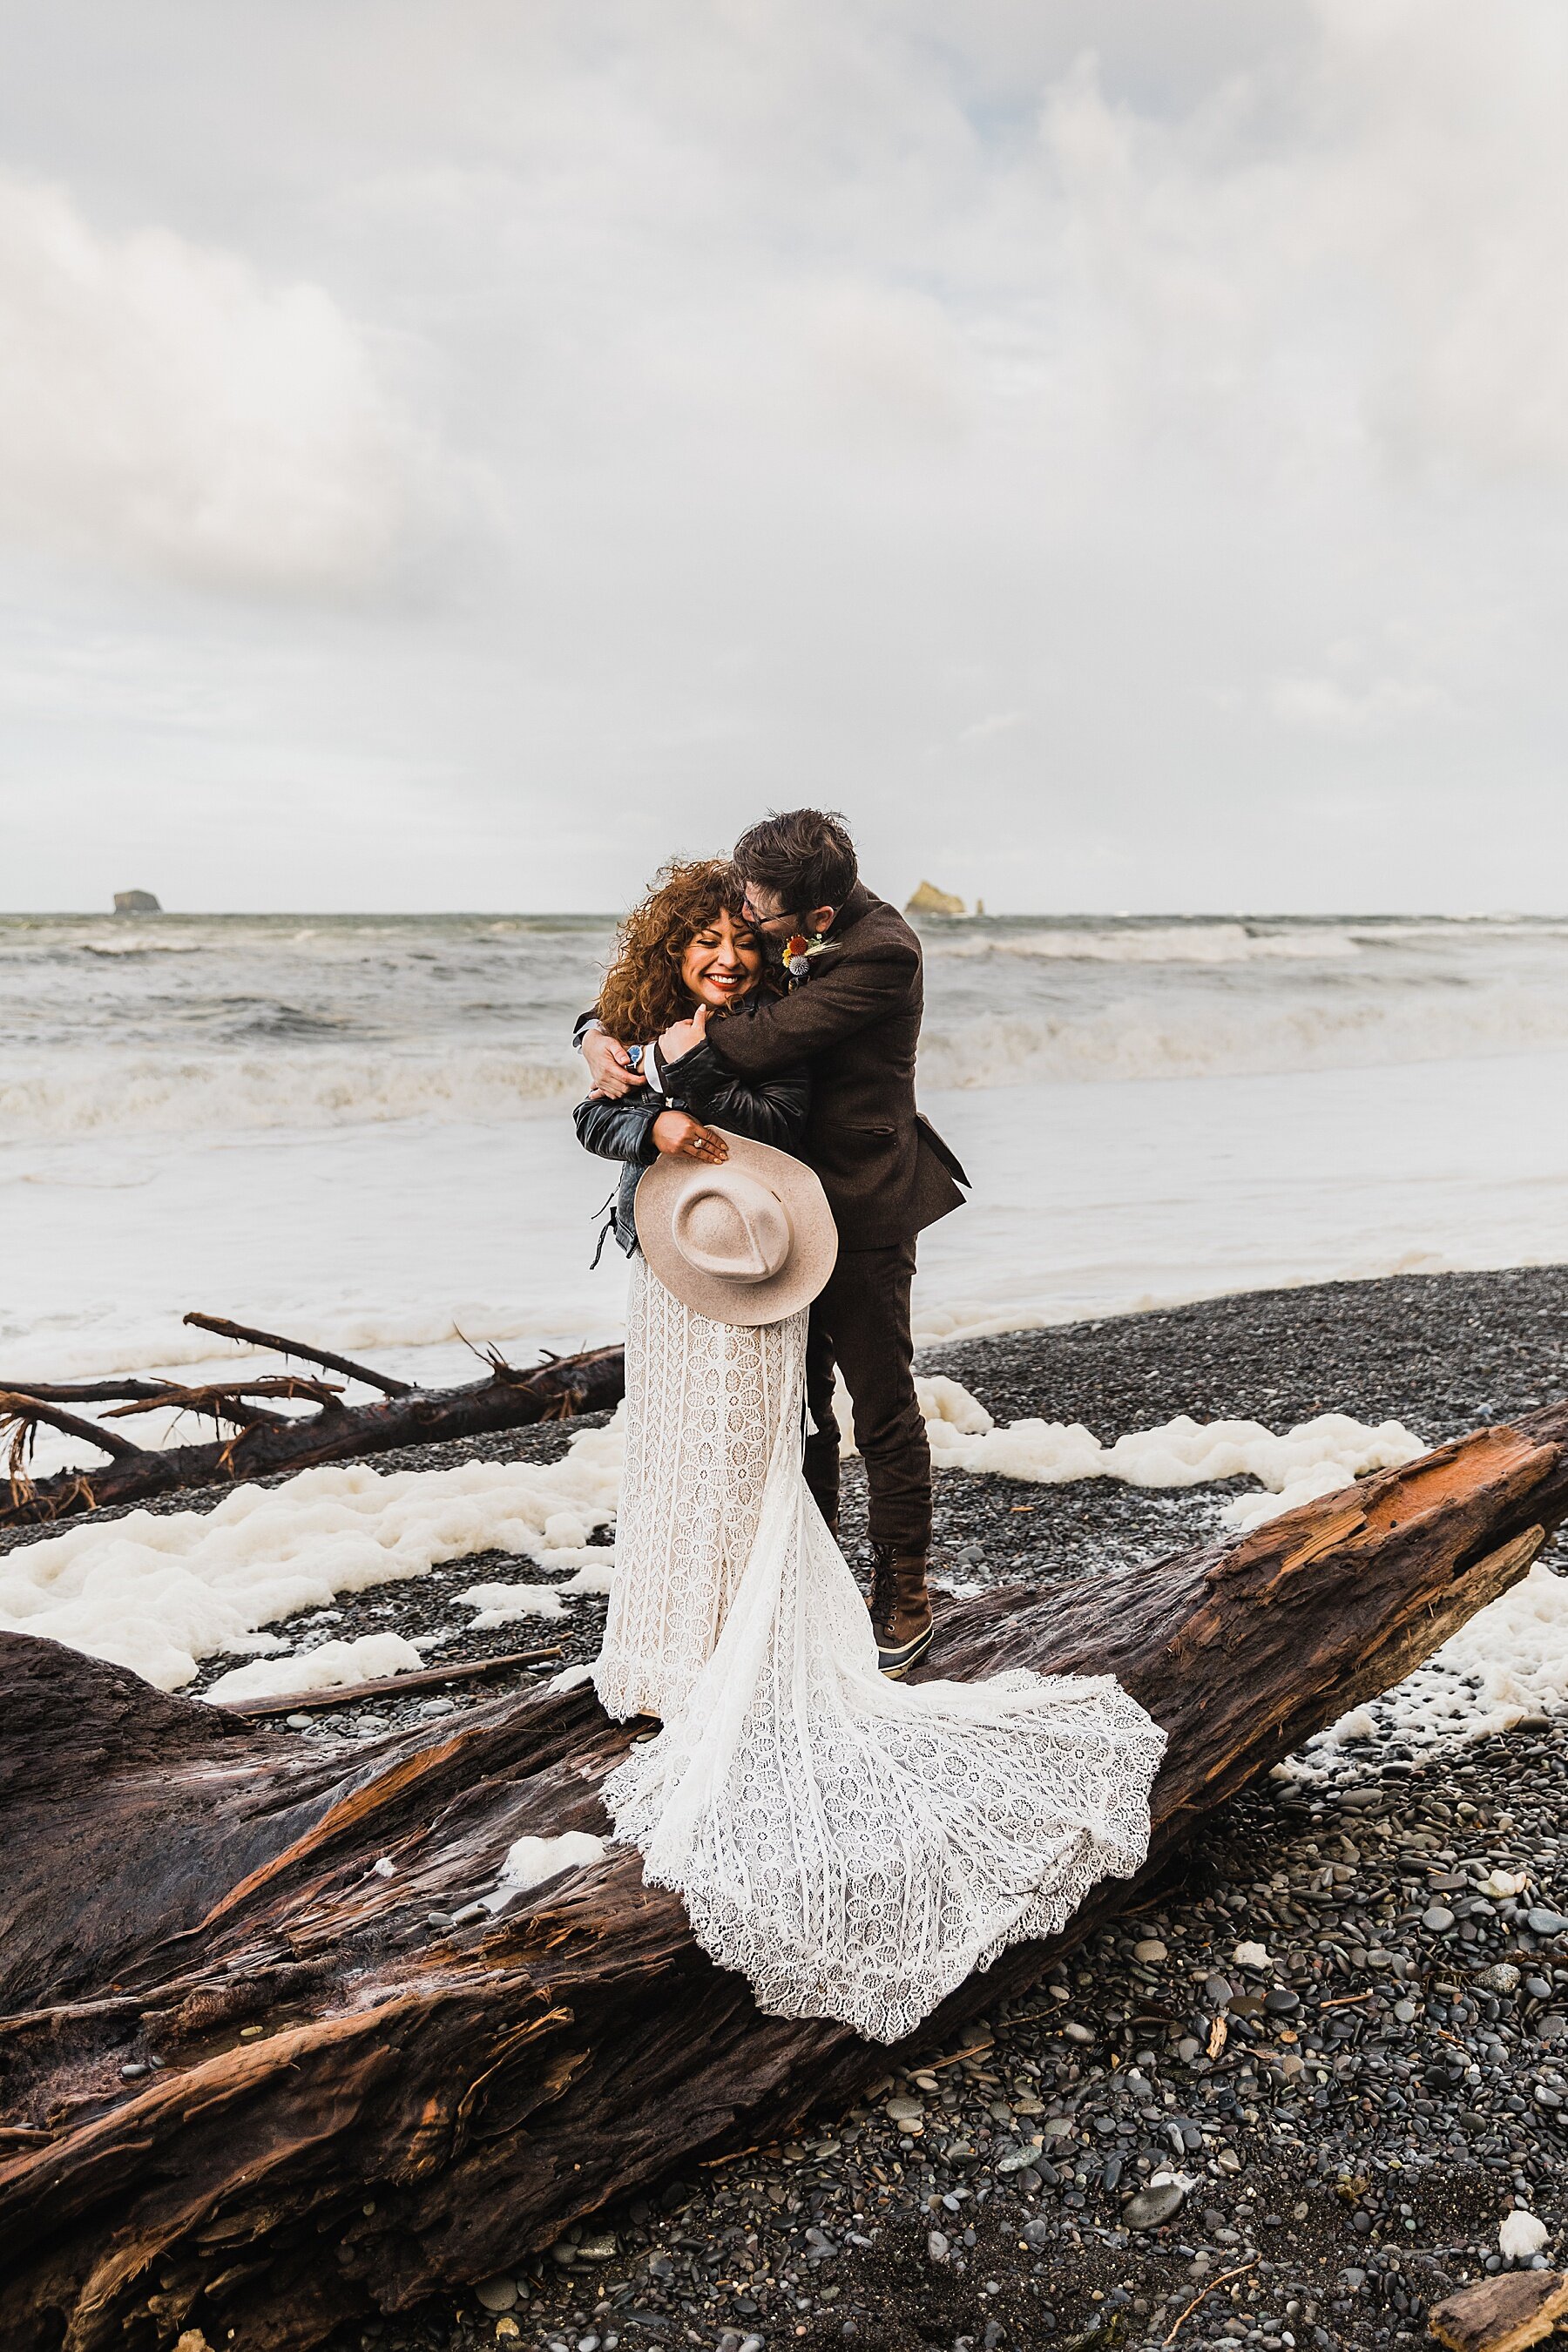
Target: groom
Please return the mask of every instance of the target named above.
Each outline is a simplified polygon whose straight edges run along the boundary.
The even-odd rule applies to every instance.
[[[719,1023],[706,1037],[695,1027],[688,1053],[662,1056],[664,1087],[673,1096],[705,1068],[758,1078],[809,1062],[813,1092],[804,1154],[820,1177],[837,1226],[840,1250],[833,1275],[811,1309],[805,1365],[811,1430],[805,1447],[805,1475],[825,1519],[837,1536],[840,1445],[832,1403],[836,1364],[850,1394],[857,1443],[866,1464],[874,1567],[870,1603],[882,1672],[900,1678],[926,1653],[933,1628],[926,1578],[931,1526],[931,1455],[912,1379],[910,1305],[917,1233],[963,1203],[963,1170],[915,1108],[915,1056],[922,1008],[921,946],[909,924],[859,881],[855,847],[838,816],[805,808],[766,817],[742,835],[732,855],[746,891],[745,917],[792,972],[790,993],[759,1005],[752,1018]],[[581,1044],[595,1081],[619,1094],[629,1083],[626,1049],[595,1030]]]

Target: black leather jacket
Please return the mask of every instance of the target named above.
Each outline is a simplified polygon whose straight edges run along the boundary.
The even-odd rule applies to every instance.
[[[644,1169],[659,1157],[652,1134],[655,1118],[666,1108],[683,1109],[704,1123],[719,1126],[798,1155],[809,1112],[810,1080],[805,1065],[763,1078],[746,1078],[725,1072],[701,1049],[661,1068],[669,1091],[664,1095],[641,1087],[616,1101],[590,1097],[576,1105],[574,1115],[578,1139],[592,1153],[625,1163],[615,1203],[613,1224],[616,1243],[629,1256],[637,1251],[634,1202],[637,1182]],[[727,1020],[745,1018],[756,1002],[747,997],[723,1016]],[[575,1044],[593,1015],[584,1013],[576,1024]]]

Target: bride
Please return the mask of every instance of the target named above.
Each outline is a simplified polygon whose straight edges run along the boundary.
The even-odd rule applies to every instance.
[[[626,1337],[626,1454],[614,1585],[595,1685],[613,1717],[656,1716],[661,1724],[607,1780],[603,1793],[617,1837],[641,1849],[647,1880],[681,1893],[695,1936],[718,1964],[744,1973],[766,2012],[837,2018],[879,2041],[896,2041],[1009,1943],[1058,1931],[1099,1878],[1135,1872],[1148,1847],[1148,1796],[1164,1737],[1112,1678],[1048,1677],[1016,1669],[978,1684],[893,1682],[879,1672],[877,1636],[852,1573],[811,1496],[801,1470],[806,1312],[834,1265],[837,1235],[817,1178],[796,1156],[809,1106],[808,1067],[758,1081],[721,1076],[679,1101],[664,1092],[659,1045],[679,1025],[743,1018],[774,982],[732,867],[708,861],[668,866],[624,925],[596,1017],[640,1066],[648,1086],[615,1102],[590,1095],[574,1114],[583,1145],[624,1165],[612,1225],[632,1265]]]

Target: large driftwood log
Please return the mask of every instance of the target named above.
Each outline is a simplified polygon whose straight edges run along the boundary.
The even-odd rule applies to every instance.
[[[624,1354],[619,1347],[599,1349],[519,1370],[492,1353],[487,1379],[444,1390],[419,1390],[337,1356],[214,1318],[193,1314],[184,1319],[227,1337],[270,1346],[369,1384],[382,1392],[374,1403],[346,1407],[327,1383],[295,1376],[207,1384],[196,1389],[147,1380],[0,1386],[0,1428],[13,1431],[8,1496],[0,1502],[0,1527],[45,1523],[104,1507],[138,1503],[183,1488],[239,1483],[272,1473],[298,1471],[347,1456],[475,1435],[613,1407],[624,1393]],[[118,1432],[66,1412],[66,1403],[125,1400],[121,1412],[190,1412],[236,1426],[228,1439],[158,1448],[141,1448]],[[107,1465],[36,1482],[26,1474],[26,1454],[37,1423],[57,1427],[110,1454]],[[319,1410],[292,1419],[253,1401],[276,1397],[311,1400]]]
[[[0,1779],[7,1834],[0,1885],[9,2160],[0,2163],[0,2340],[17,2352],[166,2347],[194,2326],[220,2346],[241,2316],[245,2347],[300,2352],[345,2318],[483,2278],[609,2200],[699,2152],[710,2157],[797,2128],[815,2105],[845,2101],[886,2070],[888,2054],[834,2024],[771,2020],[694,1946],[678,1899],[644,1888],[636,1853],[616,1853],[520,1897],[502,1916],[457,1917],[490,1885],[512,1839],[605,1826],[596,1789],[629,1741],[584,1689],[492,1702],[453,1722],[327,1753],[146,1688],[128,1673],[16,1636],[0,1644]],[[949,1609],[929,1672],[970,1678],[1008,1664],[1115,1674],[1169,1731],[1148,1866],[1139,1880],[1101,1885],[1055,1947],[1017,1948],[949,1999],[916,2042],[1012,1994],[1152,1882],[1215,1807],[1343,1709],[1395,1682],[1518,1576],[1568,1509],[1568,1405],[1472,1437],[1285,1516],[1237,1542],[1063,1589],[1018,1589]]]
[[[1464,2288],[1436,2306],[1429,2315],[1430,2334],[1451,2352],[1521,2352],[1550,2336],[1568,2317],[1568,2278],[1551,2269],[1499,2274]]]

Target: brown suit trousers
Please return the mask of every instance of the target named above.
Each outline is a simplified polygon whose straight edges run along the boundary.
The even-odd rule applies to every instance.
[[[835,1364],[841,1369],[851,1399],[856,1441],[867,1466],[870,1538],[902,1554],[924,1554],[930,1546],[931,1523],[931,1478],[929,1448],[912,1380],[910,1301],[916,1247],[912,1237],[887,1246],[842,1252],[827,1285],[812,1307],[807,1338],[806,1395],[812,1428],[805,1440],[804,1474],[825,1518],[837,1519],[839,1503],[839,1433],[833,1408]]]

